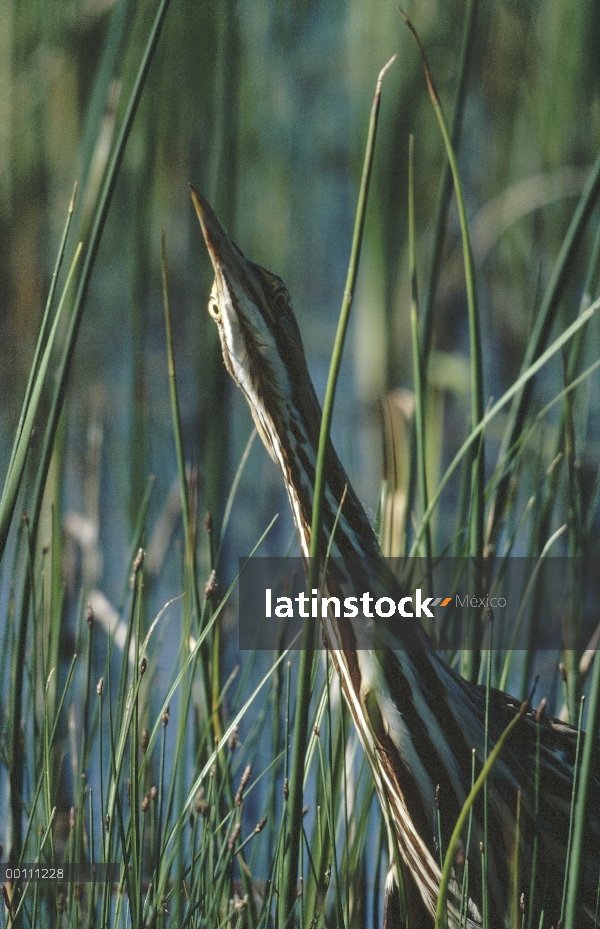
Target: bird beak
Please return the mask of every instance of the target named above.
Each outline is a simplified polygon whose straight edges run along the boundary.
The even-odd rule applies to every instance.
[[[253,264],[247,260],[239,248],[231,241],[209,203],[194,187],[190,185],[191,196],[199,221],[215,274],[216,297],[222,312],[230,300],[223,300],[224,293],[237,295],[232,305],[236,313],[249,322],[257,310],[265,318],[272,319],[272,313],[265,298],[260,282],[256,275]]]
[[[191,184],[190,187],[191,196],[197,214],[208,251],[216,274],[222,273],[228,269],[231,273],[238,269],[240,263],[230,240],[209,203]]]

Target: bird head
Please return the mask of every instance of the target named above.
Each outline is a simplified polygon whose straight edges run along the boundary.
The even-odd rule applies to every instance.
[[[282,439],[293,426],[293,420],[300,421],[311,434],[320,421],[320,409],[307,368],[302,341],[286,285],[279,276],[250,261],[229,237],[209,204],[197,190],[191,187],[192,198],[215,274],[207,311],[217,324],[226,368],[245,395],[261,438],[273,460],[282,466],[281,447]]]

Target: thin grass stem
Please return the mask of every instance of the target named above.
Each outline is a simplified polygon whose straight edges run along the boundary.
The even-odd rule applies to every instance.
[[[528,341],[521,369],[522,376],[537,359],[547,339],[574,262],[574,257],[580,244],[582,236],[600,192],[600,154],[596,160],[573,216],[558,256],[535,322],[534,328]],[[512,448],[517,440],[523,425],[530,398],[532,386],[529,379],[518,378],[519,389],[515,392],[508,423],[499,452],[498,462],[505,457],[508,449]],[[498,533],[507,500],[509,480],[508,470],[505,477],[499,486],[493,504],[493,522],[490,533],[490,542],[492,546]]]
[[[411,284],[411,325],[415,406],[415,428],[419,494],[422,514],[426,512],[428,507],[427,474],[426,465],[427,458],[425,433],[425,407],[426,403],[425,380],[421,348],[419,342],[419,304],[416,261],[414,187],[414,138],[411,134],[409,138],[408,220],[409,254],[409,272]],[[428,577],[431,577],[432,544],[431,527],[429,521],[424,530],[425,552],[427,563]]]
[[[444,929],[447,917],[447,899],[449,882],[454,865],[456,850],[462,830],[467,821],[474,802],[490,772],[504,745],[514,729],[528,709],[528,703],[524,702],[517,713],[502,733],[488,757],[467,798],[458,818],[448,845],[441,877],[436,914],[436,929]]]
[[[479,316],[473,259],[465,205],[458,167],[446,121],[421,42],[411,22],[401,10],[402,16],[417,42],[424,66],[428,89],[443,139],[454,183],[461,231],[468,310],[471,364],[471,413],[472,427],[477,428],[484,418],[482,351]],[[478,449],[473,451],[471,490],[473,502],[472,509],[470,554],[476,558],[482,558],[484,553],[484,508],[485,456],[482,431]],[[467,669],[469,678],[473,676],[473,669]]]
[[[321,422],[313,499],[309,569],[307,589],[312,590],[316,585],[320,551],[321,507],[326,477],[326,460],[335,393],[359,263],[370,178],[372,169],[383,76],[395,59],[395,55],[379,74],[372,108],[347,279],[331,362]],[[316,631],[313,623],[306,623],[304,631],[300,663],[290,787],[290,836],[281,897],[280,922],[286,924],[295,907],[301,825],[302,790],[309,709],[311,694],[310,686],[313,664],[313,655]]]
[[[517,380],[500,398],[496,403],[492,405],[479,424],[473,428],[447,469],[434,493],[415,537],[411,551],[411,557],[415,554],[416,546],[422,536],[424,525],[430,517],[451,477],[469,449],[491,422],[519,391],[525,381],[531,380],[538,372],[576,333],[583,326],[590,320],[600,306],[600,299],[597,300],[555,340],[552,344]]]
[[[583,863],[583,852],[586,833],[586,822],[589,784],[592,774],[597,741],[595,736],[598,731],[598,721],[600,717],[600,662],[597,651],[591,677],[587,721],[587,733],[584,741],[577,797],[572,846],[569,861],[569,878],[565,916],[565,929],[574,929],[578,924],[577,910],[579,899],[579,888]]]

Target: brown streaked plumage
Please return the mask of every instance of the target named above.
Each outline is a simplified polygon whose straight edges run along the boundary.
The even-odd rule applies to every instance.
[[[393,640],[372,621],[329,618],[325,632],[333,661],[373,775],[388,829],[397,838],[411,913],[411,928],[432,925],[440,879],[439,856],[435,841],[436,791],[439,787],[443,842],[447,841],[470,787],[473,749],[480,769],[484,753],[485,695],[481,688],[467,683],[430,646],[424,629],[416,618],[398,625]],[[304,558],[308,557],[316,458],[321,412],[307,367],[300,335],[286,286],[278,276],[249,261],[228,237],[207,201],[192,187],[192,197],[216,275],[208,310],[217,323],[226,367],[246,397],[263,443],[282,472]],[[519,891],[529,896],[532,849],[538,835],[538,877],[533,925],[539,925],[539,910],[544,906],[547,926],[558,921],[564,866],[577,731],[548,716],[541,717],[541,785],[538,816],[533,808],[537,722],[531,712],[520,723],[488,780],[488,850],[489,926],[496,929],[509,925],[509,870],[514,842],[517,795],[520,790]],[[323,513],[324,548],[328,543],[345,488],[346,493],[332,547],[333,554],[344,561],[347,569],[343,575],[329,570],[325,578],[326,595],[344,597],[355,591],[401,599],[403,591],[382,555],[369,522],[330,443]],[[591,789],[589,826],[581,890],[580,925],[591,925],[600,863],[600,750]],[[480,804],[475,809],[470,848],[464,851],[469,860],[468,927],[481,926],[481,860],[478,843],[483,840],[483,814]],[[518,703],[506,694],[493,691],[490,710],[490,747],[518,711]],[[462,871],[459,866],[449,899],[449,923],[457,926]],[[387,911],[387,927],[392,925],[394,905]]]

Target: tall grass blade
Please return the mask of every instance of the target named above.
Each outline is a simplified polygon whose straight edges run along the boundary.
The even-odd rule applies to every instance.
[[[529,339],[522,365],[520,381],[522,376],[538,357],[547,339],[561,299],[585,228],[600,193],[600,154],[590,174],[587,184],[578,204],[562,246],[536,318],[534,329]],[[509,420],[499,452],[498,460],[503,459],[509,449],[513,447],[518,438],[523,425],[531,394],[531,384],[528,380],[521,383],[511,408]],[[509,476],[508,472],[499,486],[493,505],[493,521],[490,533],[490,543],[493,545],[499,530],[507,499]]]
[[[40,357],[48,341],[47,337],[48,327],[50,325],[51,311],[60,270],[63,261],[66,244],[74,210],[77,187],[76,183],[69,205],[68,212],[52,276],[51,283],[37,343],[30,371],[20,419],[18,424],[13,447],[7,473],[11,472],[15,454],[21,435],[26,414],[29,407],[32,392],[39,370]]]
[[[8,471],[0,501],[0,560],[2,559],[23,474],[32,431],[39,404],[52,350],[54,346],[57,331],[81,252],[81,242],[76,249],[55,317],[44,345],[44,340],[47,315],[43,323],[36,351],[36,356],[32,370],[32,377],[28,385],[21,419],[17,433]]]
[[[411,22],[401,10],[402,16],[415,38],[422,58],[428,89],[441,132],[452,174],[457,202],[461,232],[468,311],[471,364],[471,425],[476,429],[481,422],[484,414],[482,353],[479,316],[473,258],[463,192],[457,163],[446,121],[421,42]],[[471,492],[473,503],[471,522],[470,545],[470,553],[472,557],[482,559],[484,552],[484,503],[485,469],[484,444],[481,440],[477,449],[473,449]],[[471,677],[472,673],[468,670],[467,676]]]
[[[411,134],[409,141],[408,222],[409,250],[409,270],[411,285],[411,328],[413,355],[413,371],[415,398],[415,427],[419,493],[422,513],[427,512],[428,502],[425,436],[425,407],[426,403],[425,382],[425,373],[422,353],[419,341],[419,304],[416,259],[414,194],[414,138]],[[425,526],[425,551],[428,567],[428,575],[431,576],[432,543],[430,523]]]
[[[577,802],[569,867],[569,878],[565,919],[565,929],[577,929],[577,912],[580,894],[579,887],[585,863],[582,858],[586,827],[588,804],[588,791],[590,780],[594,773],[594,765],[597,760],[597,736],[600,718],[600,663],[598,650],[596,653],[591,678],[588,712],[577,796]]]
[[[469,817],[471,809],[505,743],[517,725],[528,709],[528,703],[526,702],[521,705],[520,709],[503,732],[489,755],[465,802],[451,836],[446,853],[441,877],[436,914],[435,929],[445,929],[447,916],[447,897],[450,880],[454,866],[456,852],[461,833]]]
[[[137,112],[148,73],[158,42],[171,0],[161,0],[157,10],[146,46],[107,173],[96,211],[79,281],[64,347],[56,378],[56,385],[47,422],[33,498],[31,519],[34,537],[36,537],[43,492],[53,449],[58,422],[63,405],[86,297],[92,273],[130,132]]]
[[[473,429],[457,453],[444,475],[433,495],[411,548],[411,557],[415,553],[417,545],[422,536],[424,525],[431,515],[452,475],[471,446],[479,437],[489,424],[520,390],[524,384],[533,378],[544,366],[592,317],[600,306],[599,298],[567,328],[551,345],[513,384],[487,412],[477,427]]]
[[[395,55],[380,72],[372,107],[348,273],[330,367],[320,429],[313,502],[309,572],[307,589],[311,591],[316,585],[320,551],[321,507],[325,484],[326,456],[336,388],[355,285],[362,242],[369,186],[373,162],[383,77],[394,60]],[[297,888],[298,862],[302,821],[302,791],[311,687],[314,645],[316,632],[312,623],[307,623],[304,630],[300,662],[290,786],[289,818],[290,828],[288,852],[286,858],[283,887],[280,899],[280,920],[283,925],[290,919],[295,907]]]
[[[420,331],[420,337],[423,368],[427,370],[433,327],[433,308],[442,260],[442,251],[448,212],[452,190],[453,178],[450,162],[448,158],[444,163],[440,179],[433,230],[433,237],[425,292],[423,301]],[[478,0],[468,0],[466,7],[456,94],[454,104],[450,134],[451,148],[456,153],[459,148],[470,63],[473,48]]]

